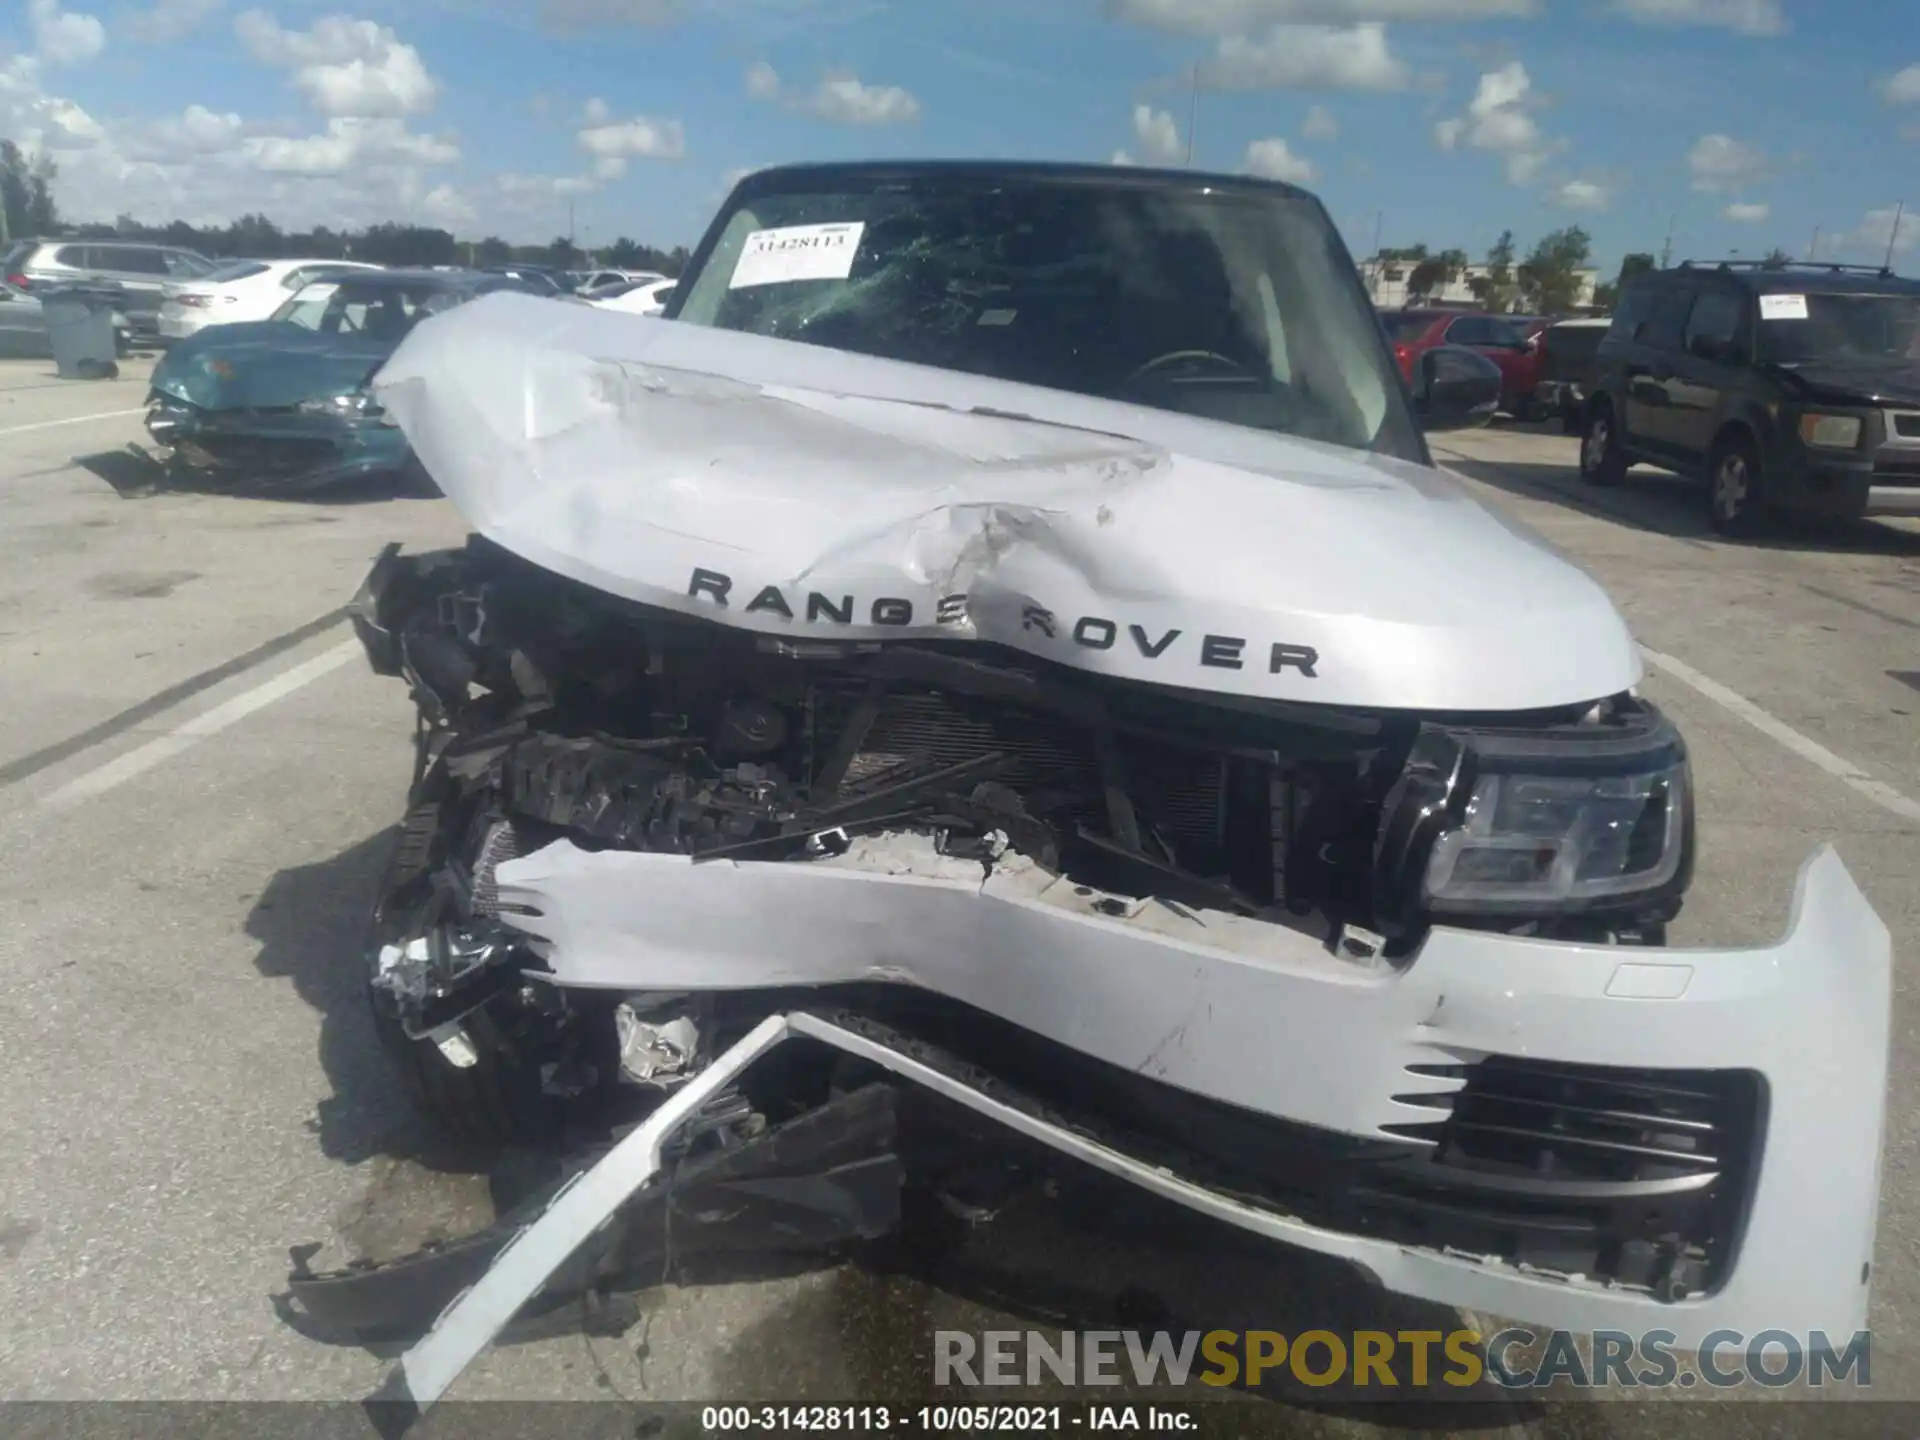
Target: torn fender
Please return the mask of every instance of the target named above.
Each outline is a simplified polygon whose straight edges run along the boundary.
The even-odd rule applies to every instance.
[[[792,342],[493,294],[417,326],[375,378],[374,390],[436,482],[477,531],[527,560],[613,595],[792,640],[956,639],[993,642],[1083,670],[1192,689],[1310,703],[1455,711],[1529,710],[1593,700],[1636,684],[1642,663],[1621,616],[1595,581],[1538,538],[1487,510],[1437,470],[1283,434]]]

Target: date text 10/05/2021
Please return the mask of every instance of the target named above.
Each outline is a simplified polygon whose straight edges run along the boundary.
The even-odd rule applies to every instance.
[[[967,1404],[906,1407],[850,1404],[728,1405],[702,1407],[701,1426],[706,1433],[805,1431],[903,1431],[988,1433],[1122,1430],[1127,1431],[1191,1432],[1200,1429],[1194,1407],[1151,1405],[1013,1405]]]

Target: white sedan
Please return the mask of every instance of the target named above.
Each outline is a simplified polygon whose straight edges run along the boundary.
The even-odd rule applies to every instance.
[[[589,300],[596,307],[643,315],[660,315],[671,296],[677,283],[671,279],[660,279],[634,284],[610,293],[604,293]]]
[[[309,259],[232,261],[200,279],[166,286],[157,324],[160,336],[169,340],[184,339],[211,325],[267,320],[287,299],[321,271],[345,269],[377,269],[381,267],[362,262]]]

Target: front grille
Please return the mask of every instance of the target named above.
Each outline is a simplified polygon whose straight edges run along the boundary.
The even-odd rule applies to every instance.
[[[942,693],[900,693],[888,695],[845,776],[849,788],[903,764],[955,765],[996,750],[1008,756],[1008,767],[994,778],[1019,793],[1032,813],[1101,827],[1106,813],[1100,766],[1092,734],[1081,724],[1004,708],[975,708]],[[1144,823],[1155,828],[1192,863],[1213,863],[1222,837],[1224,762],[1216,757],[1121,742],[1116,747],[1127,790]],[[829,725],[845,724],[844,713],[830,717]]]
[[[1762,1098],[1758,1076],[1738,1071],[1650,1071],[1554,1064],[1492,1056],[1460,1071],[1467,1083],[1451,1096],[1419,1101],[1436,1109],[1431,1121],[1391,1127],[1399,1137],[1432,1144],[1423,1160],[1390,1168],[1364,1198],[1444,1229],[1456,1247],[1487,1249],[1519,1261],[1653,1286],[1678,1272],[1686,1289],[1707,1287],[1730,1258],[1761,1131]]]
[[[1902,437],[1920,439],[1920,412],[1900,412],[1890,416],[1892,427],[1895,434]]]
[[[1873,469],[1875,476],[1890,476],[1905,480],[1920,480],[1920,453],[1883,452],[1876,457]]]
[[[308,469],[325,464],[336,456],[336,448],[330,440],[297,437],[269,438],[255,436],[210,434],[203,431],[191,438],[191,444],[220,466],[272,472]]]

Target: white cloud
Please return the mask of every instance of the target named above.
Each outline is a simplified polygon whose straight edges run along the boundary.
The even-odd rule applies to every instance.
[[[35,51],[40,58],[54,65],[70,65],[90,60],[101,52],[106,42],[105,28],[99,19],[89,14],[63,10],[57,0],[30,0],[28,11],[32,26]]]
[[[1904,252],[1920,244],[1920,220],[1913,212],[1888,207],[1867,211],[1856,228],[1840,237],[1841,245],[1870,251],[1875,259],[1883,258],[1892,239],[1894,253]],[[1899,228],[1895,237],[1896,222]]]
[[[1614,0],[1610,8],[1617,14],[1644,26],[1719,28],[1750,36],[1772,36],[1784,33],[1787,27],[1779,0]]]
[[[1309,109],[1302,125],[1302,133],[1306,138],[1331,140],[1339,135],[1339,125],[1337,119],[1323,105],[1315,104]]]
[[[1109,18],[1172,32],[1219,36],[1244,34],[1268,24],[1289,23],[1349,24],[1373,21],[1466,21],[1526,17],[1539,13],[1539,0],[1105,0],[1104,9]]]
[[[1185,158],[1186,148],[1171,112],[1141,104],[1135,106],[1132,118],[1133,131],[1145,160],[1149,165],[1166,166],[1175,164]]]
[[[1882,80],[1878,87],[1881,96],[1887,103],[1895,105],[1907,105],[1920,104],[1920,63],[1915,63]]]
[[[751,67],[747,74],[746,83],[749,95],[756,99],[771,100],[779,97],[782,87],[778,73],[771,64],[763,60]]]
[[[1218,91],[1294,88],[1384,91],[1404,88],[1410,79],[1409,68],[1390,52],[1384,24],[1364,23],[1345,27],[1309,24],[1276,24],[1259,38],[1230,34],[1218,42],[1214,56],[1199,67],[1199,84]]]
[[[824,120],[848,125],[877,126],[913,123],[922,111],[918,100],[906,89],[892,85],[866,85],[850,72],[825,76],[812,93],[797,102],[797,108]]]
[[[1519,186],[1534,182],[1551,153],[1563,145],[1544,136],[1532,112],[1539,103],[1524,65],[1517,60],[1480,75],[1475,94],[1464,116],[1443,119],[1434,126],[1434,140],[1441,150],[1453,151],[1463,146],[1501,155],[1509,183]]]
[[[764,101],[784,100],[788,108],[831,122],[859,126],[905,125],[917,121],[922,113],[918,99],[902,87],[891,85],[867,85],[851,72],[828,72],[811,92],[791,91],[771,64],[763,60],[755,63],[746,74],[746,90],[753,99]],[[796,0],[803,8],[812,0]]]
[[[1764,151],[1723,134],[1702,135],[1690,150],[1687,158],[1694,191],[1709,193],[1738,189],[1765,179],[1772,169],[1772,161]]]
[[[429,110],[437,100],[439,87],[426,70],[415,46],[401,42],[393,30],[373,22],[336,15],[323,16],[306,32],[283,29],[268,12],[250,9],[236,18],[235,31],[250,55],[260,63],[291,71],[292,83],[322,115],[351,118],[392,117]]]
[[[1765,203],[1751,203],[1735,202],[1726,206],[1723,214],[1725,219],[1738,223],[1758,223],[1766,221],[1770,213],[1770,206]]]
[[[241,151],[260,170],[299,175],[341,174],[370,165],[402,163],[417,165],[443,165],[459,160],[458,145],[449,138],[407,132],[402,122],[392,118],[336,117],[328,121],[326,132],[307,136],[257,135],[242,140]]]
[[[1247,147],[1244,164],[1248,172],[1258,177],[1300,184],[1311,183],[1317,176],[1316,167],[1307,159],[1293,153],[1284,138],[1275,137],[1254,140]]]
[[[131,12],[119,23],[134,39],[150,43],[167,43],[179,40],[196,31],[224,6],[226,0],[157,0],[145,9]]]
[[[1566,209],[1597,212],[1606,209],[1613,197],[1613,187],[1604,182],[1591,179],[1574,178],[1563,182],[1554,188],[1551,198],[1556,205]]]
[[[1110,159],[1110,164],[1117,166],[1133,166],[1138,163],[1125,148],[1114,151]]]
[[[592,125],[603,124],[611,119],[611,110],[606,101],[598,97],[591,97],[583,104],[582,117],[585,123]]]
[[[495,188],[502,194],[517,197],[548,197],[578,194],[594,189],[591,178],[580,176],[531,175],[509,172],[497,174],[494,178]]]
[[[198,104],[191,104],[178,116],[163,120],[152,127],[153,138],[162,152],[178,155],[215,154],[225,151],[238,141],[244,128],[241,116],[233,112],[218,113]]]
[[[576,136],[578,145],[598,160],[636,158],[658,160],[678,160],[686,154],[684,128],[680,121],[638,117],[625,121],[613,122],[581,129]]]

